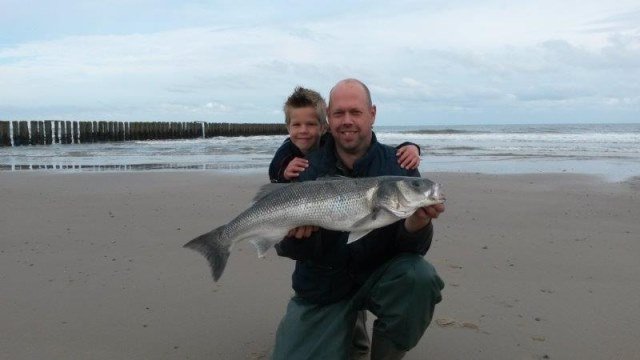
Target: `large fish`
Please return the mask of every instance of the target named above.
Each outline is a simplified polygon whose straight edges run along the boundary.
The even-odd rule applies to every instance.
[[[207,258],[211,266],[213,278],[216,282],[223,273],[233,244],[248,239],[256,248],[260,257],[264,256],[266,251],[285,237],[290,229],[305,225],[312,225],[331,230],[350,232],[348,242],[352,242],[367,234],[371,230],[385,226],[412,215],[418,208],[445,202],[439,185],[425,178],[393,176],[364,178],[342,178],[285,184],[270,184],[263,186],[254,199],[255,203],[230,222],[196,238],[183,246],[199,252]]]

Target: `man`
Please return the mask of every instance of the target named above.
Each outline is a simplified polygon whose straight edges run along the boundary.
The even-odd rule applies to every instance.
[[[326,113],[327,107],[325,101],[320,94],[316,91],[298,86],[287,99],[283,107],[287,129],[289,136],[276,152],[269,168],[269,175],[271,182],[285,183],[297,180],[299,174],[305,170],[308,166],[306,155],[323,144],[330,135],[326,133],[328,126]],[[361,357],[368,357],[370,342],[366,327],[366,311],[360,311],[356,322],[353,337],[352,350],[352,359],[356,360]],[[411,169],[418,168],[420,161],[420,147],[416,144],[406,142],[397,146],[397,160],[402,168]]]
[[[293,287],[296,293],[289,303],[284,317],[278,328],[273,359],[347,359],[358,310],[367,309],[377,316],[374,326],[371,354],[372,359],[399,359],[419,341],[431,320],[435,306],[441,299],[440,291],[444,285],[432,266],[422,258],[430,246],[433,230],[431,220],[445,210],[442,204],[419,209],[408,218],[372,232],[354,243],[346,245],[347,233],[309,227],[301,227],[293,230],[276,247],[278,254],[297,260],[293,278]],[[309,166],[299,177],[301,182],[327,175],[362,177],[388,175],[419,176],[418,170],[403,169],[397,163],[394,148],[378,143],[372,130],[376,113],[368,88],[359,80],[347,79],[340,82],[331,90],[328,109],[328,118],[332,136],[322,148],[308,155]]]

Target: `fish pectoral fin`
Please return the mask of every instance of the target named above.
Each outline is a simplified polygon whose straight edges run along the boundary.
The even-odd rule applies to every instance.
[[[350,233],[348,239],[347,244],[351,243],[361,238],[370,232],[372,228],[374,228],[371,224],[377,220],[381,212],[385,210],[376,206],[370,214],[364,217],[353,224],[351,228],[358,229],[367,229],[365,230],[355,230]]]
[[[358,240],[368,234],[371,230],[367,230],[363,231],[353,232],[349,233],[347,244],[349,244]]]
[[[377,219],[379,214],[382,209],[380,208],[374,208],[372,212],[366,216],[356,222],[352,225],[352,228],[368,228],[371,222],[373,222]]]
[[[258,253],[258,257],[263,258],[268,250],[274,245],[273,241],[269,239],[265,238],[254,238],[248,241],[254,245]]]

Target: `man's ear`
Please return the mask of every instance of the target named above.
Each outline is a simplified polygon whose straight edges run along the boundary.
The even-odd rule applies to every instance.
[[[372,121],[371,125],[373,128],[373,126],[375,122],[377,109],[375,105],[372,105],[370,111],[371,111]]]

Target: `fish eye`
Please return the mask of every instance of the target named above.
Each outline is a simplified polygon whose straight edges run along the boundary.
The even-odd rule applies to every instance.
[[[421,183],[421,182],[417,180],[413,180],[411,183],[412,186],[416,187],[420,187]]]

